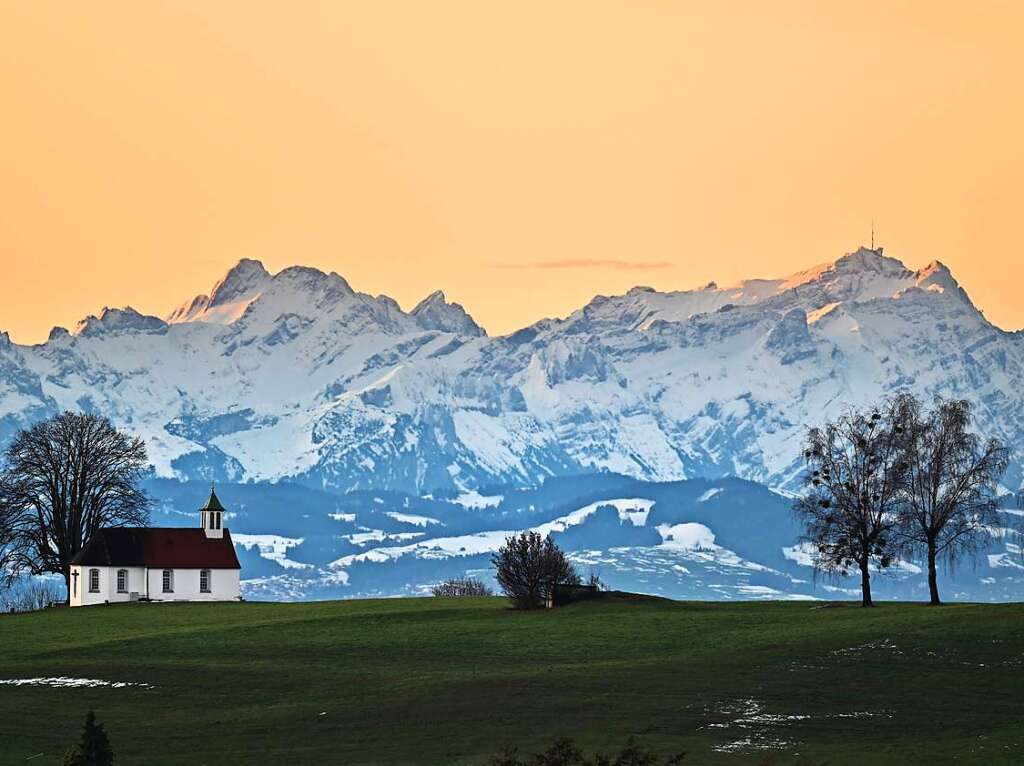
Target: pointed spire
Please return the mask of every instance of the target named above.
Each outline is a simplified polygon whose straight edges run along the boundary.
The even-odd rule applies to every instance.
[[[211,491],[210,496],[205,506],[200,509],[202,511],[219,511],[223,512],[225,510],[215,492],[214,484],[211,481]]]

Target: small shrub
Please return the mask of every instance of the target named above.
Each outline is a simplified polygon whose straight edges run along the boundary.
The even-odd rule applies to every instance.
[[[433,586],[430,591],[434,597],[462,597],[493,596],[493,591],[481,581],[474,578],[464,577],[462,578],[452,578]]]
[[[518,749],[511,746],[506,746],[500,753],[492,757],[488,762],[488,766],[523,766],[524,762],[520,759]]]
[[[630,737],[625,746],[616,757],[598,753],[589,759],[569,738],[555,738],[547,749],[530,757],[522,758],[516,748],[509,746],[489,761],[489,766],[660,766],[680,766],[686,756],[686,752],[677,754],[663,761],[653,752],[637,744],[634,738]]]

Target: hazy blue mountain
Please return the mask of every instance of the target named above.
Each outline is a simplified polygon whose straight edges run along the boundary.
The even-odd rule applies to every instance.
[[[220,485],[217,492],[229,510],[227,519],[243,566],[243,593],[250,599],[294,599],[423,594],[430,585],[452,576],[472,575],[494,584],[489,555],[513,532],[530,529],[550,534],[569,553],[583,576],[596,573],[611,587],[681,598],[717,599],[858,597],[857,580],[815,580],[791,513],[791,500],[755,483],[734,478],[656,483],[607,474],[554,478],[535,488],[493,488],[494,494],[445,499],[376,491],[356,491],[340,496],[290,483]],[[1019,511],[1006,511],[1004,525],[990,530],[990,545],[975,562],[950,575],[943,583],[947,597],[977,600],[1010,600],[1024,597],[1024,564],[1016,531]],[[195,524],[209,485],[156,478],[146,487],[159,500],[153,523],[173,525]],[[907,561],[875,576],[874,589],[878,598],[925,598],[928,592],[919,562]]]

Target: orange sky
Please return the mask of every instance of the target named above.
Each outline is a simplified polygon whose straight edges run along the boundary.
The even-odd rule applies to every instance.
[[[0,326],[21,342],[41,341],[54,323],[68,326],[105,305],[128,305],[159,315],[202,291],[242,256],[261,259],[273,271],[297,262],[339,272],[362,291],[390,294],[407,308],[440,286],[492,332],[506,332],[544,316],[565,314],[597,293],[620,292],[638,283],[669,289],[791,272],[836,257],[866,241],[872,217],[887,251],[915,269],[936,258],[947,263],[990,318],[1007,329],[1024,326],[1024,265],[1019,246],[1024,183],[1024,2],[1000,2],[598,2],[212,2],[0,0]]]

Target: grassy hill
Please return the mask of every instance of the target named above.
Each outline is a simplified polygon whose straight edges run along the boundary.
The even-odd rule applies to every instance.
[[[109,731],[119,764],[388,763],[481,764],[507,742],[533,753],[555,735],[568,735],[587,748],[613,749],[631,735],[660,752],[688,751],[687,763],[1020,763],[1024,756],[1024,605],[961,605],[938,608],[889,604],[867,611],[853,607],[821,609],[807,603],[714,604],[616,600],[584,603],[549,612],[514,613],[500,599],[407,599],[290,604],[124,605],[0,617],[0,679],[63,676],[143,683],[150,687],[60,688],[0,685],[0,763],[53,764],[75,738],[90,705]]]

